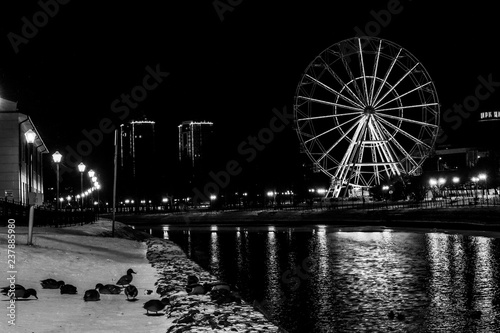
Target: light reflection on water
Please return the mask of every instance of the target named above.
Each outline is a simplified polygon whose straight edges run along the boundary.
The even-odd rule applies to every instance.
[[[500,294],[499,289],[500,239],[456,234],[405,232],[389,230],[373,232],[359,231],[355,232],[333,231],[322,225],[312,229],[270,228],[234,228],[213,230],[192,230],[189,237],[189,250],[185,233],[169,230],[169,237],[183,247],[187,253],[210,253],[205,263],[202,255],[192,257],[221,279],[238,285],[243,296],[250,302],[257,300],[268,312],[269,316],[289,332],[500,332]],[[389,319],[387,315],[390,310],[405,316],[403,320]],[[470,313],[475,310],[483,311],[480,319],[472,319]]]

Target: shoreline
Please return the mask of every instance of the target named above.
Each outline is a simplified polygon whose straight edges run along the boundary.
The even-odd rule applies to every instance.
[[[372,227],[426,229],[473,231],[486,232],[500,232],[500,207],[475,207],[423,209],[400,209],[376,211],[364,210],[321,210],[299,211],[270,210],[207,212],[170,213],[117,215],[116,219],[123,223],[136,227],[154,227],[162,225],[168,225],[175,228],[196,227],[204,227],[214,225],[222,227],[260,227],[270,226],[295,228],[302,226],[324,225],[330,227],[346,228],[353,227]]]

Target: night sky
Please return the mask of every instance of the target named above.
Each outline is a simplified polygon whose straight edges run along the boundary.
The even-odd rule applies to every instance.
[[[61,1],[57,12],[39,27],[37,32],[14,47],[11,40],[14,33],[22,38],[23,16],[32,24],[34,15],[42,10],[40,3],[57,3],[43,0],[0,4],[0,96],[18,102],[19,110],[30,115],[51,152],[64,150],[67,145],[74,146],[84,138],[82,131],[97,128],[102,118],[109,118],[119,124],[117,113],[112,111],[112,103],[144,81],[147,66],[169,73],[156,88],[148,92],[147,98],[131,111],[128,119],[144,114],[156,122],[158,152],[167,175],[177,156],[177,125],[184,120],[205,120],[214,122],[219,148],[216,157],[219,163],[240,158],[237,148],[240,143],[269,125],[273,108],[292,110],[296,86],[307,65],[322,51],[334,43],[353,37],[361,30],[366,35],[388,39],[402,46],[420,60],[433,79],[440,99],[442,113],[475,93],[479,75],[500,82],[498,9],[491,2],[481,1],[437,5],[430,1],[351,1],[349,5],[331,1],[254,1],[245,0],[197,1],[145,1],[129,3],[114,1],[114,5],[79,1]],[[299,141],[290,126],[275,138],[245,171],[255,168],[269,168],[271,174],[279,174],[297,164]],[[448,121],[442,123],[450,138],[447,143],[472,146],[494,136],[479,130],[473,119],[481,111],[499,110],[499,94],[494,92],[454,131]],[[107,133],[102,141],[83,161],[101,173],[104,186],[111,189],[113,137]],[[382,23],[377,23],[375,16],[389,8],[395,12],[389,16],[380,15]],[[213,7],[218,2],[220,13]]]

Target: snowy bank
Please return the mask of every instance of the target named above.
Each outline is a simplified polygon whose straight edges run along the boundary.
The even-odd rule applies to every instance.
[[[146,316],[146,311],[142,307],[144,302],[159,297],[155,294],[144,295],[144,290],[153,289],[158,278],[156,270],[152,267],[146,258],[147,244],[133,240],[98,236],[110,230],[110,221],[100,221],[95,224],[62,228],[34,228],[33,245],[27,246],[27,227],[15,227],[15,271],[16,282],[27,288],[35,288],[39,299],[30,298],[17,300],[15,304],[15,326],[8,326],[8,312],[9,298],[0,294],[0,332],[162,332],[166,331],[165,319],[161,317]],[[124,274],[128,268],[132,268],[137,272],[132,283],[140,290],[136,302],[127,302],[125,294],[113,295],[101,295],[101,300],[97,302],[83,302],[84,290],[95,288],[96,283],[114,283]],[[0,250],[1,264],[0,275],[1,287],[8,285],[9,269],[7,259],[8,251],[7,228],[3,226],[0,230]],[[59,289],[41,289],[40,280],[49,278],[62,280],[77,287],[78,295],[61,295]],[[130,232],[130,228],[120,223],[116,223],[117,234],[122,236]],[[135,237],[148,237],[135,232]]]
[[[170,304],[166,308],[168,327],[167,333],[194,332],[280,332],[279,328],[267,320],[264,316],[250,305],[239,299],[237,292],[233,287],[230,293],[220,293],[214,290],[199,294],[189,295],[186,291],[189,276],[196,276],[200,284],[214,285],[220,281],[189,259],[179,247],[169,240],[147,239],[148,249],[147,256],[161,277],[158,282],[157,291],[162,297],[168,297]]]

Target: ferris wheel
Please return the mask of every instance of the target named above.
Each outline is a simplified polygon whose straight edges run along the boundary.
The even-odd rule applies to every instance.
[[[425,68],[412,54],[398,45],[387,40],[370,37],[348,39],[335,44],[321,52],[307,67],[297,87],[294,107],[295,127],[303,150],[312,160],[316,169],[322,171],[332,179],[326,197],[339,197],[342,189],[348,187],[359,193],[363,189],[382,184],[393,176],[421,174],[421,166],[429,154],[437,138],[439,127],[439,102],[434,84]]]

